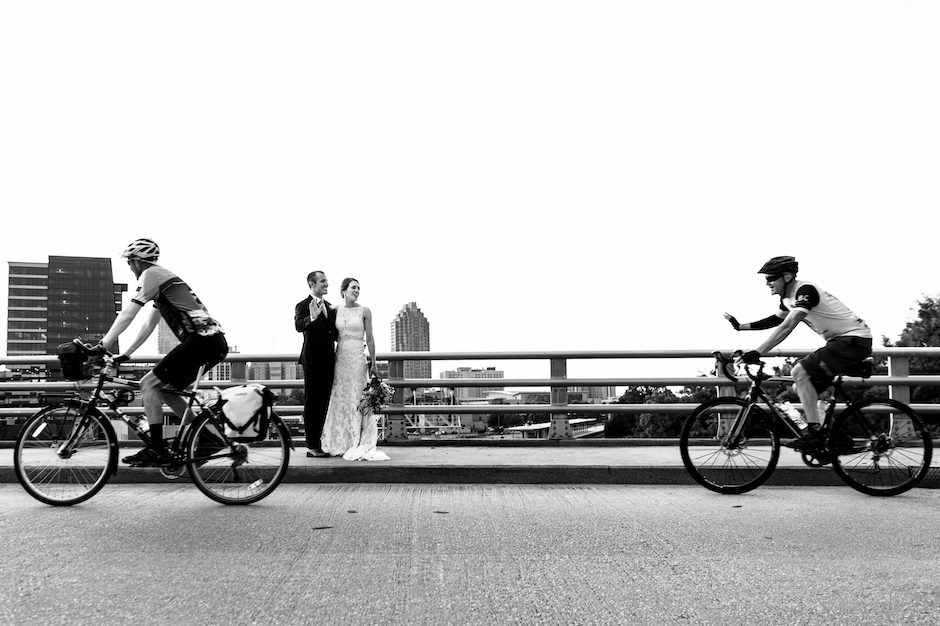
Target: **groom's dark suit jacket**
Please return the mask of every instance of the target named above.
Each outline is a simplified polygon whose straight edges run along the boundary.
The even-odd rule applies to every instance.
[[[304,421],[306,442],[309,449],[320,450],[320,439],[328,408],[334,372],[335,359],[336,321],[336,309],[327,304],[327,317],[320,315],[311,322],[309,307],[313,296],[309,296],[296,305],[294,318],[296,331],[303,333],[304,339],[299,361],[304,367],[305,397],[303,417]]]
[[[303,333],[304,339],[301,353],[298,362],[303,365],[304,369],[321,370],[328,369],[332,376],[333,366],[335,359],[335,343],[337,335],[336,326],[336,310],[326,302],[328,314],[327,318],[321,315],[311,322],[309,307],[313,296],[309,296],[296,305],[294,318],[296,331]]]

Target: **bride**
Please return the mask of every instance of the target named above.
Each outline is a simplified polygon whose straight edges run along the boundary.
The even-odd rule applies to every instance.
[[[336,325],[338,336],[334,377],[328,410],[321,438],[321,449],[333,456],[341,455],[348,460],[389,460],[389,456],[376,448],[378,434],[375,417],[370,410],[366,416],[360,413],[358,406],[364,388],[370,375],[377,375],[371,310],[358,304],[360,286],[355,278],[344,278],[340,291],[345,303],[337,308]],[[363,338],[368,351],[368,360],[363,350]]]

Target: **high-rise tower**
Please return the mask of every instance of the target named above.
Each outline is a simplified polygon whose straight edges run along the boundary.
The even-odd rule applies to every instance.
[[[99,339],[107,332],[122,307],[121,294],[127,290],[127,285],[113,282],[111,260],[107,258],[48,256],[48,263],[9,262],[9,278],[7,356],[21,356],[55,354],[57,346],[78,337],[91,341]]]
[[[430,351],[429,324],[423,313],[417,306],[415,302],[410,302],[404,306],[391,323],[391,349],[396,352],[409,351]],[[427,379],[431,377],[431,361],[405,361],[404,366],[404,378],[410,378]]]

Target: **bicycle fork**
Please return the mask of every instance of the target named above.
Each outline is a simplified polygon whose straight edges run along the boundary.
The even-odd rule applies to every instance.
[[[726,417],[719,416],[719,424],[717,438],[727,447],[734,447],[741,443],[743,429],[756,403],[750,401],[744,409],[736,412],[732,415],[730,414]]]
[[[87,414],[87,406],[80,415],[68,436],[58,447],[56,451],[57,456],[63,459],[70,459],[78,443],[87,433],[90,421]],[[46,422],[32,434],[36,436],[46,427]]]

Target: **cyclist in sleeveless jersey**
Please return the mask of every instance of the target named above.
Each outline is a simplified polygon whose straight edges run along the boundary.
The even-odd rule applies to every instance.
[[[128,306],[123,309],[96,348],[103,350],[114,344],[148,302],[153,301],[154,305],[134,341],[116,360],[123,361],[146,341],[163,317],[180,342],[156,366],[140,380],[145,414],[149,424],[151,444],[136,454],[123,458],[123,462],[138,466],[153,466],[162,464],[169,460],[163,437],[163,402],[167,403],[182,420],[187,408],[187,402],[180,396],[162,392],[166,386],[182,391],[196,381],[200,367],[207,369],[222,361],[228,353],[228,346],[222,328],[184,281],[168,269],[156,264],[160,251],[156,243],[148,239],[138,239],[131,243],[122,255],[140,282]]]
[[[798,263],[793,256],[780,256],[768,260],[757,273],[765,275],[772,294],[780,297],[779,310],[773,315],[758,321],[741,324],[730,314],[724,315],[736,330],[761,330],[775,328],[772,334],[757,349],[744,354],[744,361],[754,362],[779,344],[803,321],[826,340],[826,345],[799,361],[792,370],[796,391],[803,407],[806,422],[814,426],[805,428],[803,436],[788,445],[797,449],[814,440],[815,427],[822,419],[817,410],[818,393],[826,389],[837,375],[843,372],[848,365],[865,359],[872,354],[872,334],[866,323],[839,300],[813,283],[797,280]]]

